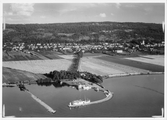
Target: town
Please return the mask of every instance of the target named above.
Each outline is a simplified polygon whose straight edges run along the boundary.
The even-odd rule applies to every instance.
[[[143,54],[148,54],[157,55],[159,54],[164,55],[164,35],[161,24],[136,23],[130,23],[108,22],[90,22],[86,23],[67,23],[61,24],[57,23],[53,24],[20,24],[18,25],[6,24],[3,29],[3,60],[8,61],[15,60],[11,57],[16,54],[20,54],[22,57],[22,53],[31,57],[26,59],[36,59],[31,56],[37,54],[39,55],[44,52],[54,52],[54,54],[73,54],[76,50],[81,49],[86,53],[100,53],[110,55],[135,55],[140,53]],[[21,61],[27,58],[20,57]]]
[[[48,51],[52,51],[59,52],[63,54],[73,54],[77,49],[81,49],[85,51],[83,52],[97,53],[101,53],[111,55],[116,55],[114,54],[123,55],[129,55],[134,53],[138,51],[139,52],[143,52],[149,54],[164,54],[164,42],[160,43],[150,44],[145,44],[145,42],[144,41],[139,44],[127,43],[113,43],[101,42],[97,44],[91,44],[73,43],[37,43],[27,44],[23,42],[21,43],[14,43],[12,42],[8,43],[4,43],[3,48],[3,52],[7,54],[8,54],[9,50],[11,52],[21,52],[27,54],[33,55],[34,52]],[[33,52],[31,52],[32,50]]]

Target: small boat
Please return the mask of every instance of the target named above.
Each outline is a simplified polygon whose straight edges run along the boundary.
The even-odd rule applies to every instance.
[[[106,97],[108,97],[113,93],[107,92],[109,93],[105,93]]]
[[[86,105],[90,103],[90,100],[76,100],[72,102],[70,102],[68,106],[71,107],[77,107]]]
[[[11,84],[3,83],[2,86],[5,87],[15,87],[16,85],[15,84]]]

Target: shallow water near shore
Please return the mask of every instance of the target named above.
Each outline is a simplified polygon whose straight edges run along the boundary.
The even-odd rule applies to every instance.
[[[5,104],[6,111],[5,109],[6,116],[11,116],[13,115],[17,117],[150,117],[154,115],[161,115],[161,108],[164,107],[164,75],[142,75],[138,76],[133,76],[121,77],[105,79],[103,83],[103,86],[110,91],[114,92],[114,96],[109,100],[105,102],[97,104],[86,106],[79,108],[69,110],[68,106],[69,102],[78,99],[89,99],[92,101],[102,99],[106,96],[101,92],[97,92],[93,90],[83,91],[79,91],[73,88],[65,86],[64,87],[46,86],[30,85],[26,85],[26,88],[35,95],[51,107],[57,111],[55,114],[50,113],[42,106],[33,99],[27,92],[21,91],[17,87],[7,88],[3,88],[3,104]]]

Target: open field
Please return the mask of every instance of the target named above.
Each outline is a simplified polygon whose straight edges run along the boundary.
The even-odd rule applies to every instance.
[[[39,60],[23,61],[17,61],[3,62],[3,66],[6,67],[8,67],[16,69],[23,70],[35,73],[47,73],[54,70],[67,70],[67,69],[70,65],[71,62],[65,59],[58,59],[54,60]]]
[[[46,77],[44,75],[31,73],[32,72],[23,71],[9,68],[3,67],[3,80],[2,78],[4,84],[5,83],[13,83],[24,80],[25,81],[32,83],[36,80],[41,79],[45,79]]]
[[[105,112],[107,117],[108,116],[120,117],[124,116],[129,117],[129,115],[134,117],[145,116],[149,117],[155,115],[160,115],[160,109],[164,107],[164,75],[143,75],[141,76],[132,76],[115,78],[111,78],[105,79],[102,85],[110,91],[114,92],[114,98],[109,100],[103,103],[89,106],[79,111],[79,115],[90,117],[95,116],[104,117],[101,113]],[[35,95],[58,111],[61,111],[56,114],[49,115],[46,110],[42,108],[27,95],[21,91],[18,92],[18,88],[15,87],[11,89],[9,88],[7,89],[3,88],[3,104],[9,105],[5,108],[9,116],[14,112],[16,116],[23,116],[18,109],[18,105],[25,109],[21,112],[26,116],[37,115],[43,116],[64,117],[71,117],[76,116],[76,111],[67,109],[68,103],[72,101],[80,95],[82,94],[81,91],[77,91],[73,89],[69,89],[68,87],[56,88],[52,86],[48,87],[44,87],[35,85],[26,85],[26,89],[27,88]],[[3,81],[18,81],[22,80],[33,81],[46,77],[43,75],[33,73],[47,73],[54,70],[67,70],[71,63],[72,56],[68,55],[62,55],[64,59],[44,60],[18,61],[9,61],[3,62],[3,67],[16,68],[14,69],[3,68]],[[147,70],[120,63],[119,64],[119,60],[127,60],[121,57],[119,59],[117,57],[118,63],[112,62],[109,58],[109,62],[98,57],[104,58],[108,57],[110,58],[112,56],[88,56],[82,58],[80,62],[81,62],[79,69],[81,71],[86,71],[100,75],[115,74],[144,72],[148,72],[150,70]],[[93,101],[101,98],[101,94],[97,94],[91,91],[87,92],[83,94],[89,98]],[[15,96],[18,102],[11,100]],[[96,111],[92,113],[92,109],[96,110]],[[148,63],[142,64],[139,62],[142,66]],[[146,112],[142,112],[144,108]],[[26,107],[28,103],[29,107]],[[34,105],[36,109],[34,111]],[[24,70],[26,71],[19,71]]]
[[[34,51],[31,51],[32,54],[39,57],[40,59],[44,60],[48,60],[49,58],[42,55],[41,54]]]
[[[97,58],[101,60],[102,60],[113,63],[127,66],[141,69],[148,70],[154,72],[164,72],[164,66],[158,65],[153,62],[153,60],[151,63],[151,59],[145,58],[144,57],[145,61],[135,61],[135,59],[138,59],[134,57],[133,57],[129,59],[127,59],[127,57],[110,56],[103,56],[101,57],[95,57]],[[150,60],[150,62],[146,63],[146,59]],[[162,59],[158,61],[162,61],[160,62],[163,63],[163,59]],[[130,59],[134,59],[134,60],[130,60]]]
[[[59,55],[59,57],[66,59],[68,59],[69,60],[74,58],[74,55]]]
[[[72,63],[71,59],[73,58],[72,55],[61,55],[62,59],[63,57],[64,59],[44,60],[40,60],[22,61],[13,61],[3,62],[3,66],[21,70],[23,70],[35,73],[48,73],[51,71],[56,70],[60,71],[61,70],[67,70]],[[98,58],[94,56],[92,57],[83,57],[80,62],[79,71],[86,71],[90,72],[94,74],[103,75],[115,74],[130,73],[148,72],[148,70],[141,69],[134,67],[129,66],[116,63],[112,62],[104,61],[105,60],[96,59]],[[107,56],[102,56],[105,57]]]
[[[83,57],[87,57],[98,56],[104,55],[106,54],[98,53],[85,53],[84,52]]]
[[[19,51],[15,52],[17,51],[11,51],[9,52],[3,52],[3,61],[15,61],[30,60],[41,60],[41,58],[36,55],[34,55],[27,53]]]
[[[94,58],[95,57],[88,57],[90,58],[85,58],[81,59],[81,64],[79,69],[82,71],[88,71],[95,74],[103,75],[116,74],[129,73],[144,72],[149,72],[146,70],[136,68],[123,65],[110,62],[108,62]]]
[[[144,56],[136,57],[127,58],[125,58],[130,60],[142,62],[156,64],[157,65],[164,66],[164,55],[148,55]]]
[[[60,59],[62,58],[58,55],[63,55],[61,53],[53,51],[43,51],[38,53],[50,59]]]
[[[19,61],[26,60],[24,61],[29,60],[42,60],[55,59],[59,59],[62,58],[58,55],[63,55],[59,52],[51,51],[38,52],[30,51],[32,53],[28,53],[19,51],[11,51],[7,52],[3,52],[3,61]]]

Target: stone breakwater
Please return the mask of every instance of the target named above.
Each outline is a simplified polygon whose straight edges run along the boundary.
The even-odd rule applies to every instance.
[[[75,89],[78,89],[81,84],[83,87],[79,89],[82,90],[80,89],[85,90],[89,90],[84,88],[90,87],[89,88],[94,90],[97,91],[102,91],[105,95],[106,97],[103,99],[95,101],[92,101],[88,103],[76,105],[68,106],[71,108],[72,108],[88,105],[101,103],[107,101],[112,98],[114,93],[109,91],[110,90],[106,90],[103,86],[93,83],[91,83],[82,79],[77,79],[79,80],[69,81],[65,81],[65,80],[61,82],[63,82],[71,86],[77,86],[79,87]]]
[[[112,98],[114,93],[106,90],[104,92],[106,96],[104,99],[99,100],[95,101],[91,101],[91,102],[79,105],[74,105],[68,107],[73,108],[83,106],[95,104],[101,103],[107,101]]]

